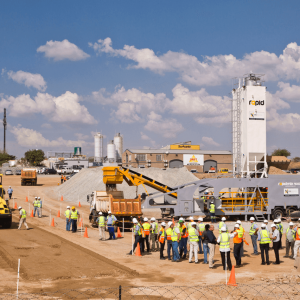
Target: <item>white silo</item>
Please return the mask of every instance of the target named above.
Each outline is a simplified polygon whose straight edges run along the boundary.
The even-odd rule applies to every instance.
[[[107,158],[109,163],[113,163],[116,162],[116,149],[113,139],[109,144],[108,142],[107,149]]]
[[[123,146],[123,138],[120,133],[117,133],[114,138],[114,142],[116,149],[116,162],[122,162]]]
[[[94,161],[97,162],[101,162],[103,158],[103,135],[100,133],[96,133],[94,136],[94,142],[95,146],[94,155]]]

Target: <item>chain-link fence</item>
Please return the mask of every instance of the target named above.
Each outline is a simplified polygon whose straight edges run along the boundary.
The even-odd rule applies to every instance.
[[[61,290],[54,292],[37,293],[1,294],[0,299],[10,300],[15,299],[25,300],[38,299],[96,299],[129,300],[133,299],[137,300],[148,299],[162,300],[169,299],[192,300],[205,299],[234,299],[247,300],[292,299],[300,299],[300,284],[274,284],[264,283],[262,284],[238,284],[238,286],[228,286],[224,284],[214,285],[192,286],[162,286],[136,287],[120,286],[116,288],[109,288],[105,289],[101,288],[73,290]]]

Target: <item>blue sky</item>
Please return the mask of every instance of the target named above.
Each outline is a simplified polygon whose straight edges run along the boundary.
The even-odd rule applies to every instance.
[[[27,149],[38,148],[46,150],[71,150],[75,146],[82,146],[84,154],[93,155],[93,132],[100,131],[106,136],[105,145],[117,131],[123,134],[125,148],[159,147],[170,143],[190,140],[194,143],[201,144],[202,149],[231,150],[231,126],[229,120],[231,78],[241,76],[250,71],[266,74],[268,117],[267,145],[269,154],[275,147],[284,147],[290,150],[293,156],[300,156],[297,136],[300,130],[300,45],[299,1],[291,1],[287,4],[281,1],[104,1],[2,1],[0,13],[0,112],[5,106],[8,111],[8,152],[21,157]],[[0,129],[0,141],[4,134]]]

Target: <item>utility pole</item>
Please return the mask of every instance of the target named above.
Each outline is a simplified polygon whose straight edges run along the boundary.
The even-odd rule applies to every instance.
[[[4,131],[4,135],[3,150],[5,154],[6,152],[6,128],[7,124],[6,117],[6,108],[4,108],[4,112],[3,123]]]

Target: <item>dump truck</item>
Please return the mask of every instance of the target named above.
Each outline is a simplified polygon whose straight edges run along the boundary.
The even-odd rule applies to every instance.
[[[37,174],[36,169],[23,169],[21,172],[21,184],[22,186],[27,185],[37,185]]]
[[[8,200],[4,200],[5,190],[3,189],[2,182],[3,175],[1,173],[0,176],[0,226],[2,226],[2,228],[10,228],[12,224],[12,213],[10,208],[9,207],[9,202]]]
[[[124,199],[124,195],[122,191],[108,191],[95,191],[90,195],[87,196],[87,200],[90,204],[90,212],[89,219],[93,226],[98,226],[95,220],[99,217],[99,212],[102,212],[103,216],[108,216],[108,210],[119,220],[115,224],[115,232],[117,229],[117,227],[123,227],[123,219],[124,221],[124,228],[132,228],[132,217],[138,217],[142,215],[141,208],[141,199],[139,195],[136,199]]]

